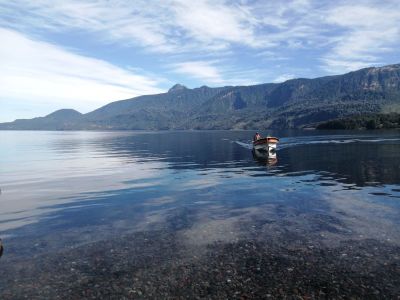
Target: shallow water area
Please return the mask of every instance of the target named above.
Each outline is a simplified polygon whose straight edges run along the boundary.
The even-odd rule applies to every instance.
[[[281,138],[275,159],[251,152],[252,131],[121,132],[54,132],[0,131],[0,234],[6,250],[0,260],[0,294],[2,299],[39,298],[189,298],[200,297],[242,299],[267,297],[356,298],[394,298],[400,295],[400,131],[337,132],[317,131],[270,131],[269,134]]]

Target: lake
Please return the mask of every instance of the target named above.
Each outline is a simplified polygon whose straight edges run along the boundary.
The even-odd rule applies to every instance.
[[[0,236],[3,241],[4,253],[0,260],[0,299],[116,298],[220,298],[234,299],[299,297],[306,298],[397,298],[400,294],[400,133],[396,131],[279,131],[267,132],[280,138],[275,159],[252,154],[250,141],[254,132],[246,131],[121,132],[72,132],[0,131]]]

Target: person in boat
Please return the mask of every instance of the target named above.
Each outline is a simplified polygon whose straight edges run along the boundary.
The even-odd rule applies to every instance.
[[[261,136],[257,131],[253,138],[253,140],[254,142],[262,138],[261,137]]]

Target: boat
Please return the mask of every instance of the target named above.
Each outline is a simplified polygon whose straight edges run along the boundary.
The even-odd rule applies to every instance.
[[[253,141],[253,150],[257,151],[261,151],[265,152],[269,155],[276,155],[276,150],[277,144],[279,141],[279,139],[275,137],[264,137],[266,138],[261,138],[257,140]]]

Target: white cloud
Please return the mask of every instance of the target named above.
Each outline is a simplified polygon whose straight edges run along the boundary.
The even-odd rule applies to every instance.
[[[176,0],[155,1],[151,0],[120,0],[116,1],[100,0],[71,0],[67,1],[29,0],[0,1],[0,25],[31,35],[48,38],[48,32],[59,34],[62,40],[64,32],[70,35],[77,31],[86,34],[92,38],[91,42],[101,46],[112,44],[116,52],[122,47],[131,47],[133,51],[151,52],[151,60],[155,57],[166,65],[157,66],[162,70],[170,68],[177,74],[182,74],[212,84],[245,84],[273,80],[275,74],[289,75],[293,72],[303,77],[308,62],[317,73],[340,73],[371,65],[393,63],[386,57],[398,49],[400,38],[400,12],[397,0],[388,1],[362,0],[349,2],[344,0],[333,1],[299,0],[276,1],[250,0],[231,1],[221,0],[200,0],[196,1]],[[79,41],[72,44],[79,47]]]
[[[186,1],[172,0],[152,3],[144,0],[128,1],[116,1],[112,3],[103,0],[83,1],[72,0],[67,2],[39,0],[35,1],[17,0],[10,3],[0,3],[0,12],[4,15],[18,15],[18,12],[24,11],[24,16],[18,16],[18,22],[10,22],[4,19],[2,24],[20,29],[28,30],[32,27],[55,31],[63,31],[73,28],[93,33],[104,42],[116,42],[128,46],[141,46],[150,51],[161,52],[181,52],[187,49],[191,51],[198,48],[226,49],[226,42],[231,42],[257,44],[252,28],[248,27],[244,13],[237,9],[223,4],[210,3],[206,1],[198,1],[194,4]]]
[[[191,77],[215,84],[220,84],[224,82],[223,77],[221,73],[217,67],[212,62],[202,61],[186,61],[188,62],[177,63],[170,66],[173,72],[180,74],[187,75]]]
[[[139,75],[101,60],[78,55],[51,44],[31,39],[21,34],[11,30],[0,28],[0,35],[2,42],[0,49],[0,82],[1,88],[0,99],[3,104],[7,101],[8,106],[28,107],[33,104],[62,108],[69,107],[85,111],[93,109],[114,100],[124,99],[139,95],[156,93],[161,91],[157,86],[159,82],[155,79]],[[4,121],[7,117],[3,109],[1,117]],[[23,117],[32,117],[28,111]]]
[[[39,0],[35,1],[23,0],[17,0],[10,3],[0,3],[0,12],[4,15],[14,16],[19,22],[11,22],[7,20],[3,20],[3,25],[11,26],[20,30],[30,31],[33,28],[53,31],[57,32],[77,29],[94,34],[100,40],[107,43],[114,42],[119,42],[126,46],[139,45],[145,47],[152,47],[153,50],[163,52],[172,50],[173,44],[168,38],[170,26],[164,26],[171,22],[167,15],[161,14],[145,1],[140,0],[132,1],[116,1],[112,3],[104,0],[82,1],[75,0],[67,1],[57,1]],[[156,7],[162,11],[169,7],[158,4]]]
[[[286,61],[290,59],[291,58],[286,55],[283,55],[270,50],[265,50],[267,51],[262,51],[256,54],[255,56],[267,61]]]
[[[284,74],[280,75],[273,80],[274,83],[279,83],[284,82],[291,79],[295,78],[296,76],[292,74]]]
[[[266,71],[257,69],[245,70],[239,70],[235,67],[227,66],[225,62],[216,60],[210,61],[203,60],[205,61],[197,60],[199,61],[187,61],[168,65],[171,72],[191,77],[200,80],[203,84],[218,85],[248,85],[257,84],[261,82],[259,79]]]
[[[310,4],[306,1],[293,0],[285,3],[266,3],[262,1],[256,1],[252,3],[242,2],[231,2],[220,0],[211,1],[207,0],[190,1],[180,0],[152,1],[137,0],[133,1],[123,1],[90,0],[82,1],[16,0],[12,2],[0,2],[0,13],[11,17],[0,20],[1,24],[22,30],[42,29],[56,31],[67,31],[71,29],[77,29],[94,34],[104,42],[114,42],[126,46],[141,46],[149,51],[173,53],[180,52],[197,52],[225,50],[234,45],[242,45],[252,48],[265,48],[277,46],[291,38],[304,35],[303,31],[313,27],[292,23],[298,18],[298,14],[305,14]]]
[[[173,2],[176,4],[172,6],[176,16],[176,25],[183,29],[190,37],[207,45],[222,42],[242,44],[252,47],[259,47],[263,45],[264,40],[258,39],[255,31],[256,27],[256,23],[253,16],[244,5],[237,4],[235,5],[228,5],[222,1],[199,1],[193,2],[182,0]]]
[[[334,8],[328,11],[326,15],[326,20],[327,24],[337,26],[341,32],[333,39],[333,47],[321,59],[324,64],[324,69],[333,73],[337,73],[345,71],[349,71],[373,65],[385,63],[382,58],[384,54],[392,51],[396,51],[399,44],[400,36],[400,12],[397,1],[387,1],[383,2],[371,2],[367,4],[345,4]]]

